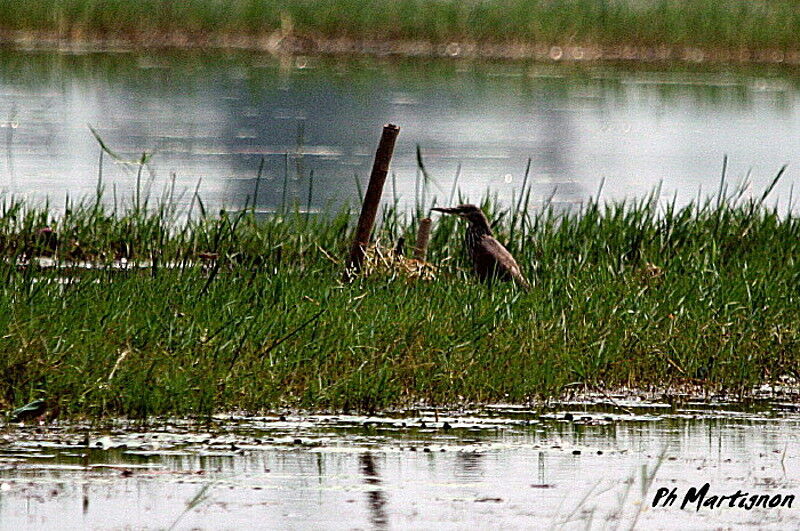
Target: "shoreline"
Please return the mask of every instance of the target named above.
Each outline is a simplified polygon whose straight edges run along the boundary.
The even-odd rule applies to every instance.
[[[193,422],[211,418],[245,419],[275,417],[341,416],[346,415],[391,419],[432,417],[453,418],[472,416],[515,418],[528,415],[581,424],[587,415],[598,417],[639,418],[643,416],[670,416],[683,409],[692,408],[694,418],[726,416],[734,418],[747,414],[758,415],[781,413],[797,413],[800,409],[800,385],[796,382],[789,382],[784,385],[753,388],[749,394],[741,395],[711,390],[699,384],[679,384],[660,387],[625,387],[605,388],[582,384],[579,389],[566,389],[554,396],[533,398],[523,401],[478,401],[466,400],[443,403],[423,400],[397,403],[373,410],[368,408],[317,407],[288,402],[260,407],[231,407],[208,412],[163,412],[145,417],[115,414],[108,410],[97,415],[70,411],[65,414],[63,405],[58,398],[47,400],[46,412],[39,416],[17,421],[9,420],[0,407],[0,427],[28,423],[38,420],[49,422],[56,421],[68,424],[84,422],[88,420],[111,423],[141,421],[157,423],[166,419]]]
[[[252,36],[247,35],[199,36],[181,33],[171,35],[142,35],[119,38],[78,35],[65,36],[47,32],[0,32],[0,46],[27,51],[31,50],[93,53],[193,50],[222,52],[229,51],[245,51],[266,53],[278,56],[309,55],[420,58],[437,58],[529,61],[551,63],[600,63],[604,62],[661,63],[768,65],[800,65],[800,50],[729,48],[709,48],[690,46],[599,45],[595,44],[561,43],[550,44],[512,43],[442,42],[402,40],[362,40],[316,36],[300,36],[278,30],[272,33]]]

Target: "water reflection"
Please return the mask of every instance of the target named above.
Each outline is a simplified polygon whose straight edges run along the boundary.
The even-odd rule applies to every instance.
[[[5,140],[6,162],[8,176],[12,185],[15,183],[14,156],[13,152],[14,130],[18,127],[17,116],[17,104],[13,102],[9,111],[8,120],[2,123],[1,127],[5,129]]]
[[[484,453],[477,451],[463,451],[465,452],[460,452],[456,455],[457,475],[466,479],[479,479],[483,474],[483,468],[482,464],[485,458]]]
[[[7,124],[1,190],[50,198],[58,205],[64,197],[94,193],[97,183],[99,147],[86,126],[92,123],[110,147],[131,160],[145,151],[155,153],[149,167],[157,178],[151,188],[155,197],[175,172],[177,189],[190,191],[201,181],[201,193],[208,207],[239,206],[253,196],[259,161],[265,160],[257,207],[269,211],[296,202],[305,209],[314,170],[311,209],[318,210],[356,197],[355,179],[366,179],[381,125],[391,121],[402,127],[393,163],[401,202],[414,201],[417,145],[421,145],[427,166],[435,181],[428,193],[444,198],[461,163],[460,190],[473,199],[491,190],[507,201],[520,193],[527,159],[533,158],[530,185],[535,203],[557,190],[555,202],[576,203],[595,193],[604,178],[606,197],[641,196],[663,180],[665,197],[677,191],[683,201],[693,199],[699,189],[715,192],[723,154],[731,155],[730,174],[734,181],[753,168],[754,194],[764,187],[783,163],[800,166],[800,118],[796,75],[776,67],[670,67],[586,65],[547,65],[469,61],[306,58],[277,59],[253,53],[104,53],[66,54],[0,49],[0,120]],[[135,184],[136,168],[107,159],[104,174],[106,193],[128,198]],[[790,174],[776,190],[785,197],[792,183]],[[181,201],[188,204],[192,193],[185,193]]]
[[[369,452],[365,452],[360,455],[360,470],[367,485],[377,487],[373,490],[366,491],[367,502],[370,513],[370,521],[375,529],[388,529],[388,518],[386,510],[387,501],[384,491],[380,488],[382,483],[377,466],[375,462],[373,454]]]
[[[141,425],[94,431],[87,451],[82,429],[65,426],[26,427],[8,426],[0,448],[0,521],[11,530],[27,527],[69,529],[106,528],[134,522],[141,528],[166,528],[178,520],[182,528],[390,528],[437,528],[445,524],[486,528],[592,527],[598,521],[609,527],[629,528],[636,520],[642,527],[717,528],[772,525],[797,529],[798,518],[793,510],[691,511],[647,506],[656,487],[676,488],[681,492],[709,481],[715,493],[730,494],[739,489],[753,493],[796,494],[800,485],[797,432],[800,421],[797,413],[698,412],[689,406],[664,411],[639,410],[633,415],[575,407],[568,421],[563,410],[543,417],[532,411],[494,409],[489,416],[441,417],[453,427],[448,431],[420,429],[419,422],[387,417],[244,418],[220,417],[211,427],[183,420],[154,425],[140,433]],[[208,491],[208,495],[187,512],[187,502]],[[658,469],[649,493],[643,478]],[[436,422],[432,414],[421,416],[429,426]]]
[[[84,516],[88,514],[89,508],[89,484],[85,482],[82,486],[82,512]]]

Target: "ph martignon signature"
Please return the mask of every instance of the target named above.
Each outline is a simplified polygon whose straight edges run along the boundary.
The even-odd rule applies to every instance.
[[[681,498],[680,510],[688,506],[695,506],[697,512],[702,508],[715,509],[726,507],[750,510],[757,507],[768,508],[775,508],[784,507],[791,508],[796,496],[778,493],[771,494],[752,494],[738,490],[732,494],[719,495],[715,494],[709,495],[710,483],[706,483],[698,489],[694,487],[688,489]],[[652,502],[652,507],[672,507],[679,498],[679,494],[676,488],[669,489],[661,486],[656,492]]]

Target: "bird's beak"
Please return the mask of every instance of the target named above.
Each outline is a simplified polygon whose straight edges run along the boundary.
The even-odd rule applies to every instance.
[[[458,209],[459,208],[438,207],[434,207],[430,210],[443,213],[452,214],[458,214],[460,213]]]

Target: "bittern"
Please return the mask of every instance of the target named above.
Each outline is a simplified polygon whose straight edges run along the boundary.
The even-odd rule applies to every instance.
[[[473,269],[475,273],[481,280],[490,282],[495,278],[506,281],[512,280],[520,287],[525,290],[529,289],[529,284],[524,277],[518,264],[509,251],[494,237],[487,218],[478,206],[470,204],[465,204],[450,208],[432,208],[432,210],[444,213],[457,215],[467,220],[468,225],[465,236],[465,245],[473,264]]]

